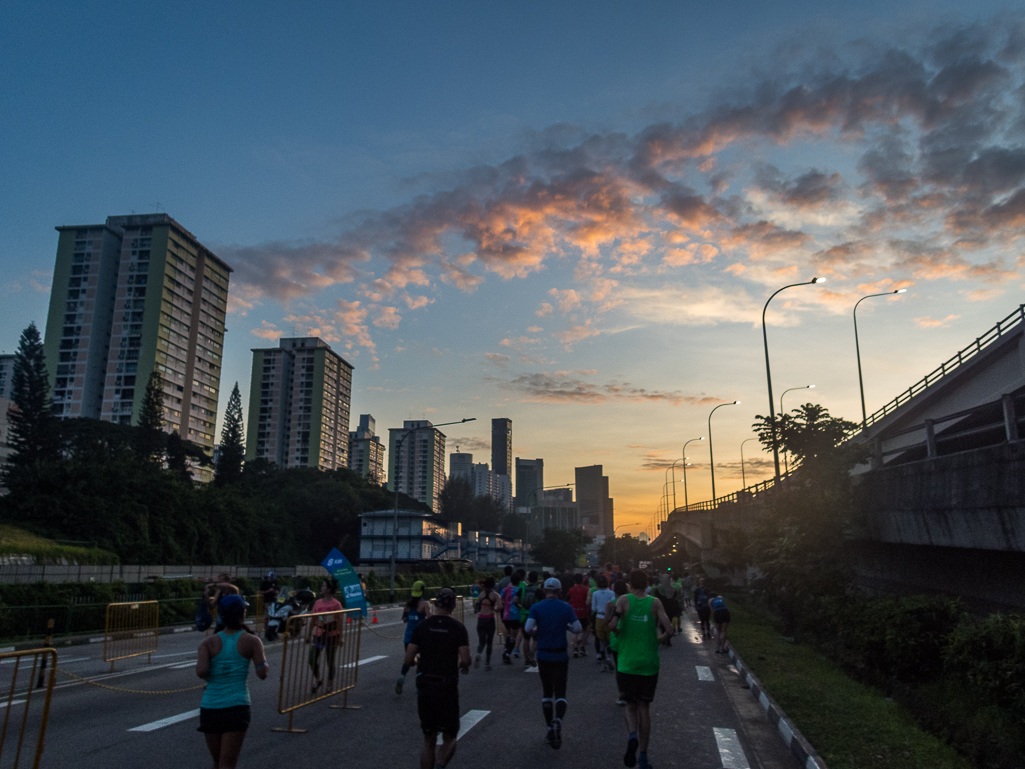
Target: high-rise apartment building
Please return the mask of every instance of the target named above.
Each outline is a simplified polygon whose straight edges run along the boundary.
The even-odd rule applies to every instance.
[[[56,416],[89,417],[125,424],[136,424],[151,372],[158,371],[164,380],[164,428],[212,451],[217,412],[230,267],[201,244],[196,237],[166,213],[108,217],[105,224],[57,227],[59,237],[44,345]]]
[[[492,456],[491,469],[498,475],[512,476],[512,420],[507,418],[493,418],[492,423]]]
[[[615,530],[614,523],[613,499],[609,497],[609,478],[603,475],[603,465],[575,468],[575,483],[579,523],[589,536],[612,536]]]
[[[356,431],[349,433],[349,446],[348,465],[351,470],[377,483],[383,483],[385,475],[384,466],[384,447],[375,432],[376,423],[371,414],[362,414]]]
[[[455,452],[449,455],[450,466],[449,469],[449,479],[462,478],[472,483],[473,469],[473,454],[467,453]]]
[[[542,498],[542,490],[544,486],[544,460],[540,458],[534,459],[524,459],[517,457],[515,461],[515,475],[516,507],[528,507],[539,504]]]
[[[13,376],[13,370],[15,354],[0,354],[0,398],[11,399],[11,384]]]
[[[445,483],[444,462],[446,436],[427,420],[406,420],[402,428],[389,428],[388,485],[390,490],[397,490],[427,505],[435,512],[439,510],[438,497]]]
[[[278,348],[254,348],[247,435],[246,460],[266,459],[283,468],[308,467],[331,470],[348,466],[350,402],[353,367],[318,337],[280,338]]]

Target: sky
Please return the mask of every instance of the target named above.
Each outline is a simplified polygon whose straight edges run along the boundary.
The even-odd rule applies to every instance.
[[[825,283],[790,288],[772,301],[766,317],[774,392],[816,384],[786,395],[786,410],[812,401],[849,420],[861,418],[851,308],[864,294],[908,289],[901,295],[869,299],[858,312],[866,401],[870,414],[1018,307],[1025,295],[1025,26],[1012,5],[937,1],[925,3],[745,2],[714,3],[198,3],[6,2],[0,10],[0,350],[11,351],[28,322],[45,323],[59,225],[99,223],[108,215],[167,211],[233,267],[221,398],[238,381],[246,404],[253,347],[273,346],[282,335],[320,335],[354,366],[352,414],[373,413],[381,434],[409,419],[477,421],[444,429],[450,445],[490,462],[490,419],[512,418],[514,456],[545,459],[545,484],[572,483],[574,467],[601,463],[610,479],[620,533],[642,531],[659,509],[668,469],[689,439],[707,436],[709,412],[722,401],[712,423],[717,493],[741,488],[740,451],[756,416],[768,412],[761,320],[762,304],[779,287],[824,276]],[[709,498],[708,439],[689,446],[689,501]],[[771,460],[752,442],[743,447],[748,484],[771,476]]]

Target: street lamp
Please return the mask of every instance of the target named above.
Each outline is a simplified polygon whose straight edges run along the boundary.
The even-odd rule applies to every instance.
[[[780,414],[781,422],[785,413],[783,405],[783,401],[784,397],[788,392],[793,391],[807,389],[814,389],[816,385],[813,384],[801,387],[789,388],[782,393],[780,397]],[[785,471],[788,475],[789,471],[787,460],[787,453],[784,449],[783,455],[784,455]]]
[[[865,401],[860,354],[860,347],[858,337],[857,320],[856,313],[858,305],[863,301],[868,298],[884,296],[891,296],[897,294],[905,293],[907,289],[903,288],[889,292],[879,293],[865,296],[858,300],[854,307],[853,314],[856,348],[859,382],[859,386],[863,416],[863,430],[867,428],[867,414],[865,405]]]
[[[676,506],[675,479],[675,467],[680,461],[686,462],[686,457],[674,461],[670,468],[667,468],[665,475],[666,475],[666,482],[668,485],[668,476],[672,470],[673,496],[673,508],[675,511],[677,504]]]
[[[394,452],[395,460],[395,471],[393,475],[393,480],[395,491],[394,501],[393,536],[390,563],[390,602],[395,603],[395,583],[397,546],[398,512],[400,453],[401,446],[405,439],[419,430],[423,429],[427,426],[413,428],[401,435],[396,441]],[[437,427],[476,421],[476,418],[463,418],[462,420],[428,425],[432,429]]]
[[[757,438],[749,438],[742,441],[740,449],[741,456],[742,470],[742,488],[746,489],[746,477],[744,467],[744,462],[743,445],[748,442],[753,440],[757,440]]]
[[[617,562],[616,551],[616,536],[615,532],[620,528],[626,527],[634,524],[622,524],[619,526],[615,526],[612,537],[612,560],[614,564]]]
[[[771,373],[767,341],[766,318],[766,312],[770,302],[777,294],[789,288],[800,286],[817,284],[825,282],[825,278],[815,277],[808,281],[794,284],[790,284],[779,289],[770,296],[763,307],[762,321],[763,331],[763,338],[770,412],[770,429],[772,441],[776,482],[780,480],[780,473],[778,447],[778,442],[775,423],[775,408],[772,390]]]
[[[685,463],[684,468],[684,475],[685,505],[685,509],[689,509],[689,505],[686,475],[686,469],[687,465]],[[686,448],[689,443],[697,441],[704,441],[704,436],[698,438],[689,440],[684,443],[682,451],[682,455],[685,461],[686,459]]]
[[[723,403],[713,408],[709,415],[708,420],[710,463],[712,491],[712,503],[714,507],[716,498],[715,491],[714,466],[713,445],[712,441],[711,418],[717,409],[724,406],[741,404],[739,400],[731,402]]]

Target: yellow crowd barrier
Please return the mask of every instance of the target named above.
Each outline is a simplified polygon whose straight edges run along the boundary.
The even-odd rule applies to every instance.
[[[152,653],[157,650],[159,621],[159,604],[156,600],[142,602],[112,603],[107,606],[104,640],[104,662],[111,662],[111,672],[114,672],[114,661],[147,654],[150,662]]]
[[[6,693],[0,730],[0,764],[15,769],[23,765],[38,769],[42,757],[57,664],[57,652],[52,647],[0,654],[0,693]]]
[[[362,618],[359,608],[294,616],[289,619],[283,646],[278,704],[278,713],[289,716],[287,728],[275,727],[272,731],[303,733],[307,730],[293,728],[294,713],[298,709],[342,694],[342,705],[331,705],[332,708],[358,709],[348,703],[348,694],[357,684]]]
[[[461,597],[457,597],[456,601],[456,605],[451,615],[453,619],[457,619],[460,623],[465,624],[465,600]],[[431,599],[430,602],[432,614],[437,614],[436,605],[436,599]]]

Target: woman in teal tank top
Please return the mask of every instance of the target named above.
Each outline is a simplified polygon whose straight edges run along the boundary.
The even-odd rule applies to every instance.
[[[207,681],[201,702],[199,731],[205,733],[207,745],[217,769],[235,769],[250,719],[250,696],[247,683],[250,662],[255,663],[257,677],[267,679],[268,667],[262,641],[245,627],[245,603],[241,596],[232,595],[222,598],[219,604],[219,615],[226,628],[205,640],[200,644],[196,674]]]

